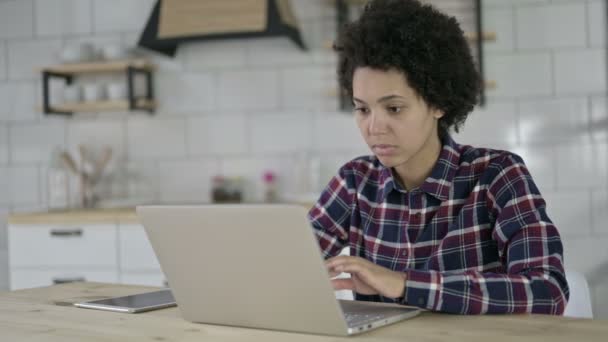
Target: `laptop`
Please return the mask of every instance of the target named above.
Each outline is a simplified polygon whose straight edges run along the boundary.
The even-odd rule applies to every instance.
[[[420,309],[395,304],[337,300],[315,235],[306,215],[308,210],[298,205],[237,205],[169,206],[138,206],[136,210],[167,279],[183,318],[191,322],[341,336],[356,334],[416,316]]]

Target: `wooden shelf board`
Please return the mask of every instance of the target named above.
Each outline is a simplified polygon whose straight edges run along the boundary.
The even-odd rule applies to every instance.
[[[111,101],[106,101],[89,102],[75,103],[66,103],[59,105],[53,105],[52,109],[57,111],[70,112],[85,112],[108,111],[129,111],[129,102],[126,100]],[[138,99],[136,102],[137,109],[147,109],[151,110],[155,108],[156,102],[145,99]]]
[[[43,71],[67,74],[92,73],[109,72],[116,72],[125,71],[129,66],[139,68],[137,69],[154,70],[155,66],[146,60],[142,59],[129,59],[131,60],[113,61],[87,62],[85,63],[75,63],[56,65],[47,67],[40,69]]]

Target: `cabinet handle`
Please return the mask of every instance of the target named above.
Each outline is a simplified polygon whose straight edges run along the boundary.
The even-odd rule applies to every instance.
[[[53,284],[60,284],[76,282],[83,282],[87,280],[83,277],[63,277],[65,278],[58,277],[60,278],[53,278]]]
[[[54,237],[78,237],[82,236],[83,232],[83,230],[79,228],[75,228],[77,229],[53,229],[50,231],[50,235]]]

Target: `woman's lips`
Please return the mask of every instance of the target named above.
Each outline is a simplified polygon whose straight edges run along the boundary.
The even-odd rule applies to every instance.
[[[396,152],[397,148],[398,147],[394,145],[382,144],[377,144],[372,146],[372,149],[376,155],[381,156],[388,156],[392,155]]]

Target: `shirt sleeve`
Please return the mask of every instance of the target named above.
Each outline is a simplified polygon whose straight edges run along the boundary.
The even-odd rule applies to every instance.
[[[520,313],[563,314],[569,295],[569,291],[563,267],[563,247],[558,231],[547,215],[545,203],[521,158],[513,154],[508,154],[494,168],[495,176],[487,191],[488,197],[488,207],[495,220],[495,224],[492,238],[496,241],[500,259],[504,265],[505,273],[484,273],[473,270],[461,272],[448,272],[409,270],[407,274],[404,303],[443,312],[467,314],[502,313]]]
[[[332,257],[338,255],[348,242],[349,228],[351,224],[351,216],[355,203],[356,193],[353,172],[349,170],[348,164],[340,169],[337,175],[334,176],[322,192],[318,201],[308,213],[308,218],[311,223],[319,243],[322,252],[325,258]]]

